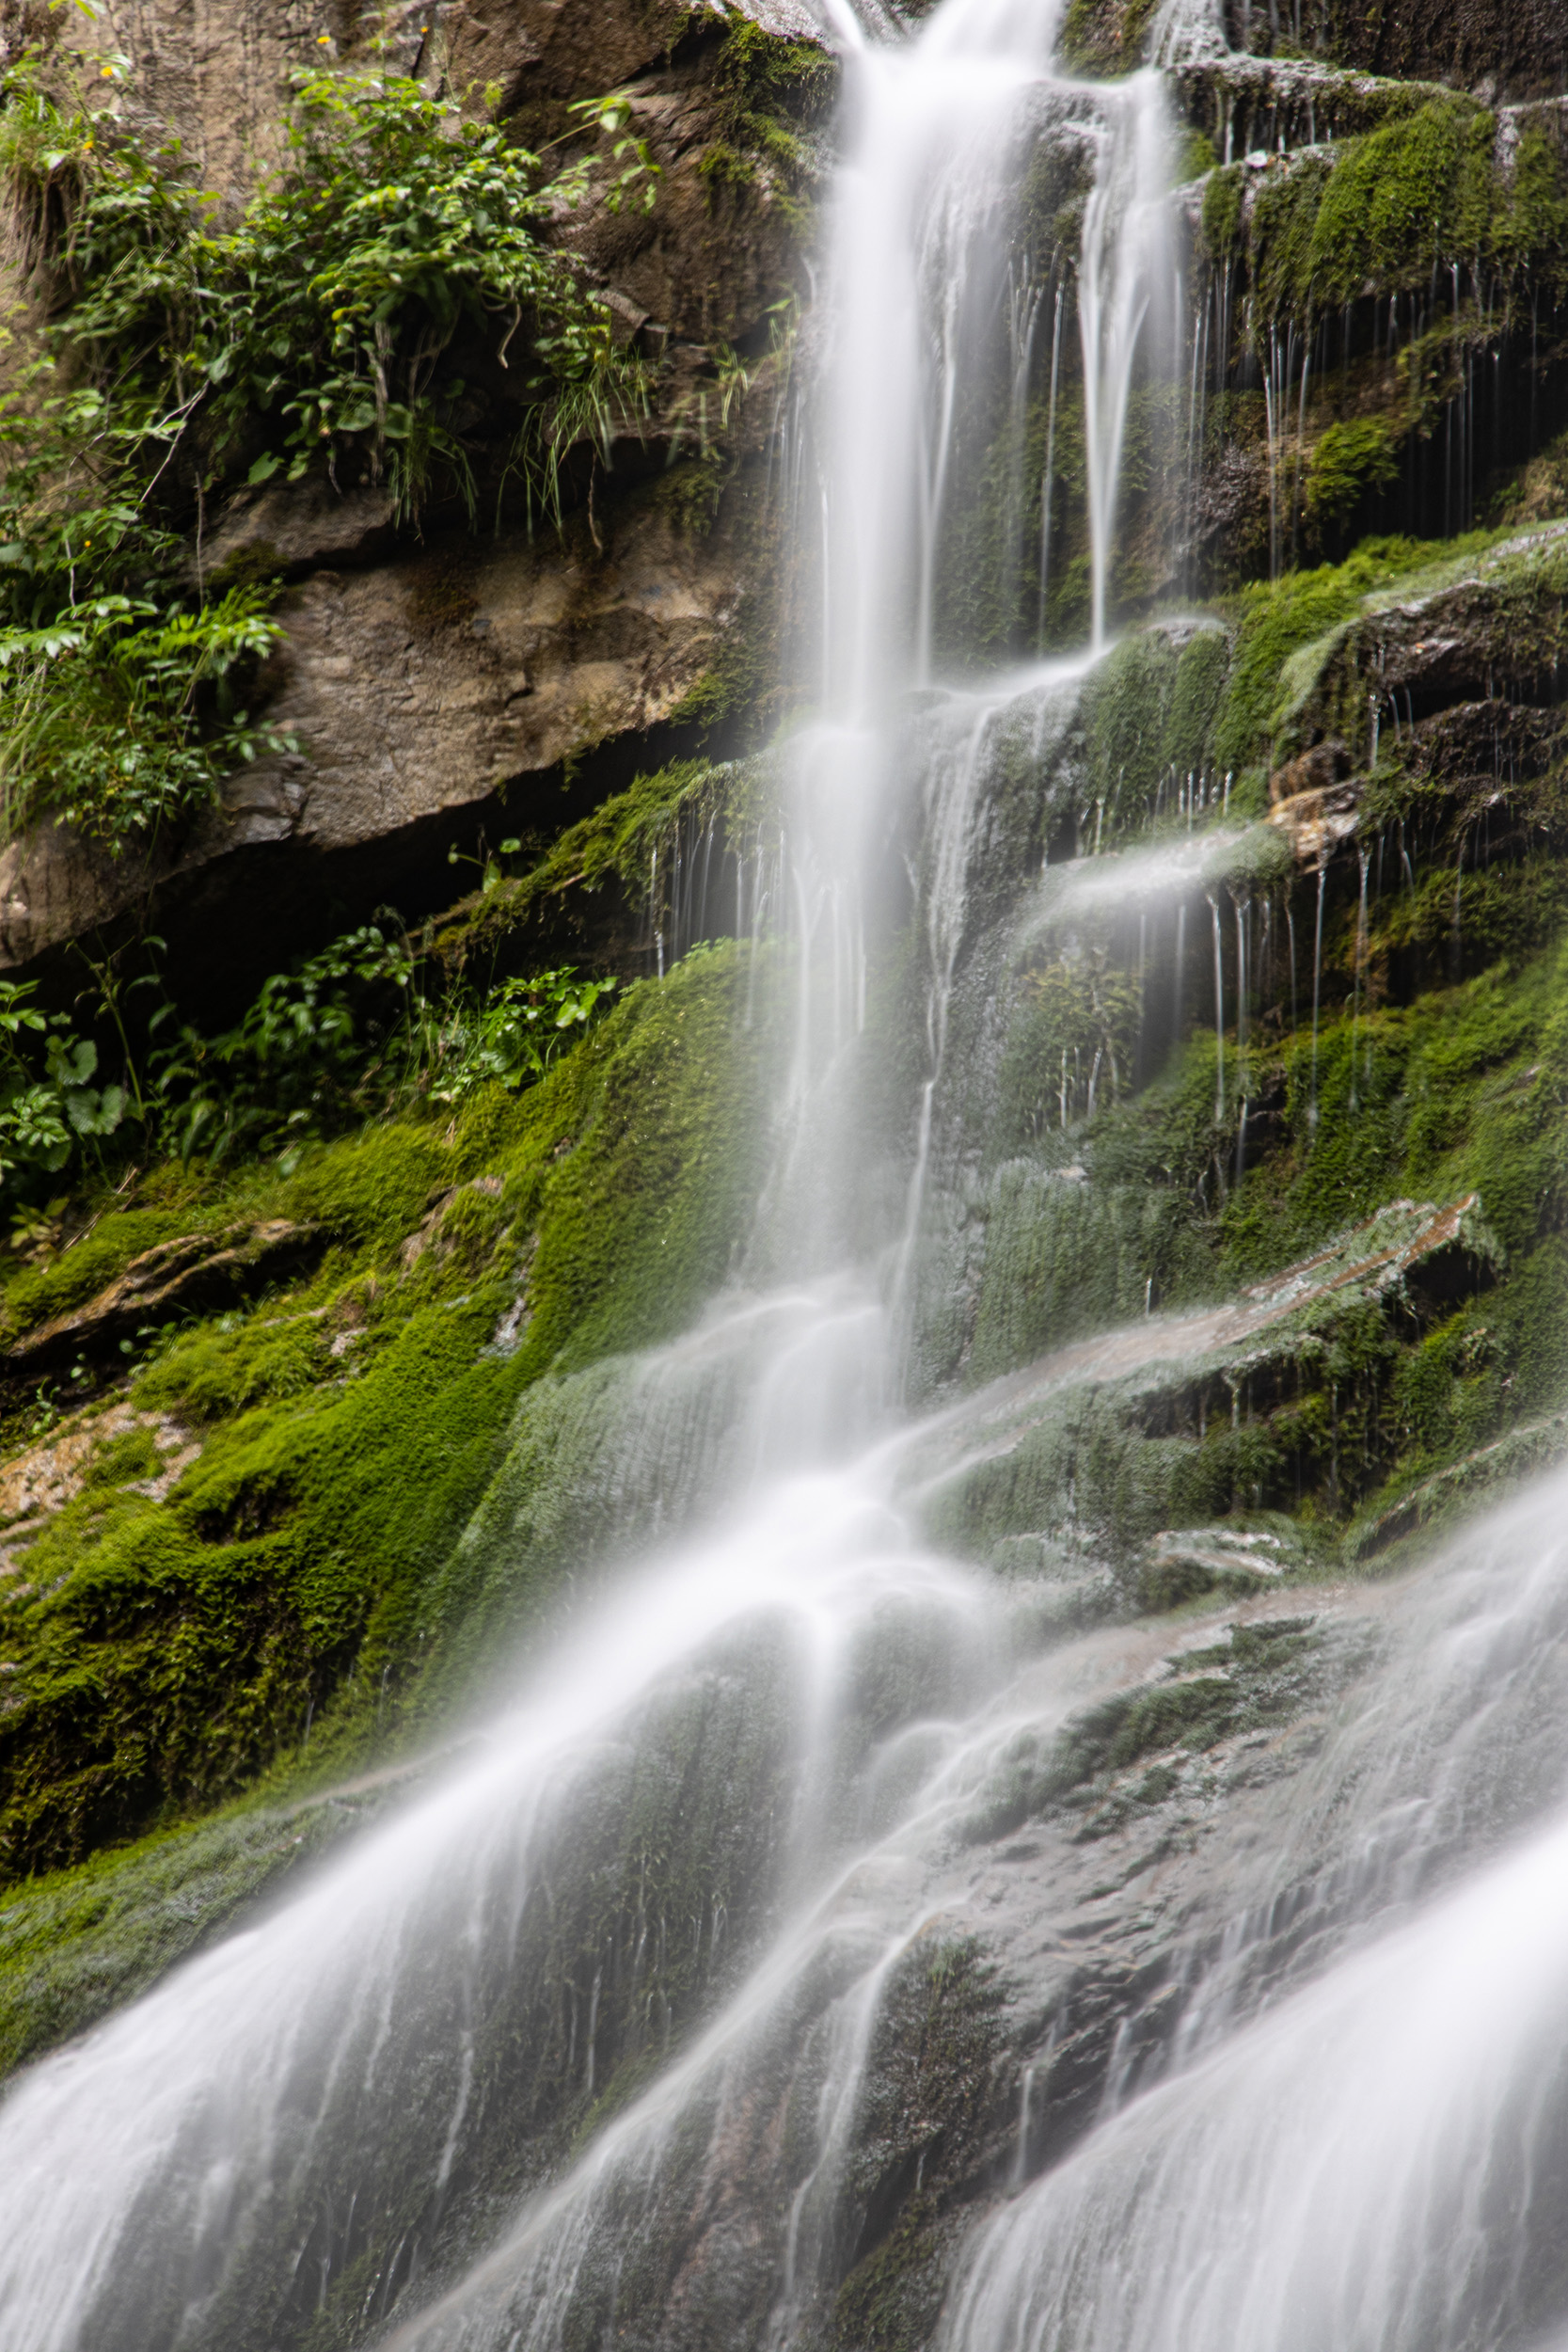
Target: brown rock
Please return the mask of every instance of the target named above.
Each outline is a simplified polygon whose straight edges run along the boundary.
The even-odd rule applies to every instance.
[[[168,1416],[147,1413],[122,1402],[79,1418],[0,1467],[0,1577],[17,1573],[18,1558],[51,1517],[80,1494],[95,1460],[106,1443],[141,1428],[150,1432],[164,1466],[150,1478],[136,1483],[132,1490],[161,1502],[200,1452],[200,1445],[183,1426]]]
[[[1270,803],[1278,803],[1307,792],[1321,793],[1330,789],[1351,772],[1354,763],[1345,743],[1336,739],[1320,743],[1291,761],[1271,775],[1269,782]]]
[[[201,837],[198,857],[288,834],[327,850],[365,841],[419,818],[486,798],[499,784],[549,771],[578,748],[666,721],[710,663],[747,586],[743,553],[728,532],[693,542],[651,500],[609,526],[604,557],[594,548],[585,516],[575,524],[564,549],[553,540],[465,541],[441,551],[413,550],[366,575],[314,574],[286,608],[289,634],[268,715],[300,740],[300,754],[259,762],[227,787],[223,814]]]
[[[239,559],[245,559],[255,575],[270,570],[286,575],[338,563],[359,564],[391,551],[395,539],[393,499],[385,488],[357,487],[340,494],[324,479],[291,486],[270,485],[259,491],[242,491],[232,501],[215,530],[193,551],[192,567],[210,587]]]
[[[0,850],[0,971],[34,964],[78,934],[135,914],[167,935],[177,986],[205,985],[217,959],[234,1002],[304,944],[389,901],[419,920],[446,900],[447,812],[473,811],[467,847],[499,790],[517,787],[499,830],[554,831],[564,815],[555,790],[561,770],[627,739],[608,771],[616,789],[718,656],[770,569],[772,542],[757,508],[767,394],[732,418],[731,457],[752,453],[710,531],[695,534],[656,490],[626,492],[683,437],[694,442],[714,405],[710,345],[755,331],[795,271],[801,216],[765,154],[732,186],[701,168],[726,119],[714,68],[723,26],[741,13],[777,33],[810,34],[814,20],[799,0],[745,0],[744,8],[673,0],[400,0],[387,18],[393,59],[465,91],[499,86],[523,136],[559,135],[568,101],[626,84],[662,175],[654,213],[586,205],[561,228],[610,296],[619,338],[665,356],[648,450],[628,435],[620,462],[564,532],[419,543],[396,532],[386,489],[276,483],[238,496],[210,522],[189,566],[204,580],[275,569],[297,583],[281,614],[289,635],[252,704],[299,744],[230,778],[218,807],[188,837],[115,855],[55,824]],[[172,122],[207,182],[236,196],[269,153],[294,66],[337,52],[347,23],[290,0],[116,0],[99,31],[135,61],[137,103]],[[290,882],[255,870],[288,854]],[[527,798],[549,790],[535,825]],[[341,853],[329,876],[317,852]]]
[[[664,723],[711,664],[760,580],[768,547],[751,534],[743,503],[704,538],[684,532],[655,488],[591,518],[573,517],[563,540],[463,538],[435,548],[411,548],[372,570],[312,572],[281,608],[289,637],[272,668],[267,717],[300,748],[262,758],[228,779],[218,806],[178,854],[112,856],[56,824],[41,828],[0,852],[0,970],[28,963],[64,941],[138,904],[154,886],[179,894],[199,874],[210,898],[228,861],[261,847],[293,844],[318,851],[355,849],[486,801],[501,787],[528,788],[577,753]]]
[[[175,129],[204,186],[235,199],[277,156],[291,73],[304,64],[355,60],[368,33],[378,33],[395,68],[422,75],[443,74],[460,91],[499,83],[507,108],[528,96],[572,98],[611,90],[661,62],[696,18],[742,15],[779,34],[819,38],[820,28],[800,0],[393,0],[384,8],[324,7],[321,0],[102,0],[94,21],[69,22],[65,37],[87,49],[115,48],[133,59],[138,103]],[[44,16],[12,0],[0,16],[8,42],[36,36],[23,20]]]
[[[40,1369],[80,1355],[98,1355],[137,1330],[147,1316],[172,1306],[207,1311],[244,1295],[261,1276],[270,1279],[308,1258],[319,1245],[316,1229],[284,1220],[269,1220],[235,1228],[226,1235],[193,1235],[165,1241],[133,1260],[119,1278],[82,1307],[42,1324],[10,1343],[5,1360],[10,1373],[31,1377]]]

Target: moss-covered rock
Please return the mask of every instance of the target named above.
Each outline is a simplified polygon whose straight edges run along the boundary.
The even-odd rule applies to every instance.
[[[671,1338],[723,1281],[745,1232],[768,1150],[761,1085],[768,1024],[744,1025],[749,977],[741,950],[689,959],[665,983],[629,992],[610,1019],[532,1095],[483,1095],[448,1129],[412,1119],[318,1151],[289,1179],[272,1178],[272,1201],[317,1230],[330,1246],[313,1279],[204,1323],[169,1322],[132,1383],[135,1401],[196,1431],[201,1453],[166,1494],[145,1493],[146,1463],[120,1459],[13,1545],[0,1609],[9,1676],[0,1724],[7,1856],[11,1873],[58,1865],[172,1812],[218,1800],[313,1740],[312,1769],[326,1771],[417,1707],[420,1660],[456,1631],[425,1598],[505,1452],[515,1402],[538,1376]],[[141,1250],[165,1218],[132,1207],[110,1214],[46,1275],[14,1282],[19,1321],[71,1297]],[[231,1219],[234,1182],[217,1186],[209,1219]],[[235,1180],[256,1200],[261,1177]]]

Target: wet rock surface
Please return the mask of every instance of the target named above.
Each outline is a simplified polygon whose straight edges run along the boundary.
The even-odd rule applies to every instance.
[[[1445,81],[1495,101],[1557,94],[1568,78],[1568,36],[1553,0],[1457,0],[1457,5],[1435,12],[1420,0],[1383,0],[1369,9],[1350,0],[1308,0],[1308,6],[1291,17],[1289,37],[1338,64],[1383,75]],[[1243,50],[1284,47],[1285,10],[1263,0],[1226,0],[1230,39]]]
[[[14,1332],[13,1379],[87,1362],[96,1382],[157,1316],[190,1320],[140,1380],[20,1449],[0,1482],[0,1664],[15,1854],[76,1868],[0,1909],[0,2065],[78,2031],[252,1909],[268,1888],[317,1903],[237,2001],[183,1979],[159,2011],[176,2074],[198,2000],[238,2102],[290,2133],[333,2085],[345,2104],[297,2152],[258,2230],[264,2296],[236,2267],[201,2323],[225,2349],[374,2340],[905,2352],[930,2342],[974,2220],[1222,2031],[1492,1849],[1555,1789],[1561,1611],[1514,1605],[1540,1531],[1510,1525],[1453,1573],[1395,1575],[1446,1518],[1568,1452],[1555,1351],[1561,1322],[1561,985],[1553,910],[1567,527],[1547,515],[1434,563],[1429,548],[1313,572],[1337,526],[1287,511],[1358,389],[1343,377],[1305,432],[1301,353],[1259,389],[1260,337],[1212,411],[1224,454],[1188,480],[1203,537],[1258,577],[1223,620],[1133,630],[1102,661],[921,693],[896,755],[927,796],[893,834],[865,1041],[834,1065],[851,1246],[901,1233],[862,1293],[757,1297],[746,1235],[768,1156],[793,1161],[733,1075],[764,998],[767,953],[731,946],[620,999],[599,1082],[587,1043],[533,1096],[377,1122],[308,1158],[298,1191],[186,1209],[184,1169],[148,1192],[165,1237]],[[590,479],[560,538],[392,540],[386,501],[267,492],[216,518],[202,561],[288,575],[289,635],[268,685],[301,749],[240,777],[179,872],[13,866],[19,959],[155,886],[192,939],[221,940],[259,877],[271,958],[375,892],[416,913],[456,832],[555,829],[576,775],[678,747],[752,629],[777,548],[753,501],[765,428],[663,470],[720,369],[758,355],[800,190],[729,141],[706,75],[722,27],[614,1],[449,7],[431,36],[454,76],[492,80],[540,145],[609,76],[664,163],[657,212],[568,232],[612,293],[619,334],[670,366],[647,448]],[[865,1399],[865,1358],[834,1352],[898,1292],[897,1376],[928,1415],[852,1500],[853,1537],[808,1519],[774,1623],[758,1600],[772,1571],[771,1525],[732,1554],[703,1513],[794,1434],[768,1367],[806,1360],[832,1460]],[[1391,107],[1386,52],[1459,72],[1478,13],[1311,35],[1358,68],[1307,59],[1204,70],[1248,141],[1241,219],[1326,159],[1271,158],[1370,134]],[[517,1691],[512,1646],[597,1629],[472,1755],[430,1754],[436,1831],[351,1846],[313,1892],[299,1869],[381,1802],[320,1752],[391,1753],[480,1690]],[[117,2342],[182,2326],[153,2230],[112,2282]],[[844,1591],[800,1582],[878,1540],[863,1621],[816,1683]],[[641,1587],[609,1581],[695,1525],[690,1578],[635,1616]],[[150,2204],[147,2100],[126,2099],[130,2211]],[[270,1772],[308,1800],[190,1824]],[[172,1836],[119,1855],[105,1846],[180,1817]]]

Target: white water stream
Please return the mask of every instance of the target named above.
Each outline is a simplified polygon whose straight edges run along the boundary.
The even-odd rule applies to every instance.
[[[1162,214],[1169,140],[1158,74],[1093,91],[1052,72],[1059,8],[1046,0],[945,0],[914,37],[894,40],[838,8],[848,81],[827,294],[831,338],[822,408],[822,719],[799,743],[793,914],[801,975],[774,1214],[789,1278],[775,1296],[723,1305],[693,1339],[640,1367],[641,1477],[708,1493],[705,1531],[606,1582],[463,1757],[283,1906],[17,2083],[0,2112],[0,2342],[8,2352],[267,2352],[330,2340],[454,2352],[568,2352],[603,2343],[781,2347],[804,2339],[845,2265],[857,2132],[882,2002],[911,1956],[1012,1924],[1019,1961],[1050,1946],[1051,1887],[1013,1916],[975,1820],[1029,1742],[1050,1741],[1076,1708],[1158,1668],[1154,1636],[1115,1628],[1049,1645],[1059,1596],[934,1558],[900,1499],[918,1480],[929,1434],[899,1418],[912,1283],[931,1196],[954,998],[1007,739],[1056,740],[1091,656],[938,693],[939,609],[959,437],[1007,306],[1009,246],[1031,142],[1047,125],[1094,156],[1077,268],[1095,647],[1116,605],[1117,495],[1137,377],[1171,301]],[[1029,2183],[1031,2134],[1053,2097],[1049,2052],[1027,2078],[1011,2201],[976,2225],[943,2327],[952,2352],[1331,2352],[1520,2343],[1541,2299],[1532,2253],[1558,2181],[1558,2058],[1568,1996],[1568,1832],[1557,1827],[1409,1918],[1482,1820],[1511,1825],[1486,1728],[1535,1720],[1534,1665],[1560,1641],[1560,1493],[1522,1507],[1482,1584],[1465,1555],[1391,1623],[1404,1647],[1378,1724],[1334,1734],[1286,1838],[1237,1869],[1232,1942],[1196,1963],[1179,2074],[1107,2119],[1059,2169]],[[910,1076],[900,1181],[865,1205],[854,1105],[872,905],[909,842],[924,1065]],[[1318,1885],[1326,1945],[1387,1914],[1399,1931],[1259,2017],[1249,1965],[1285,1893]],[[682,1897],[603,1896],[653,1784],[644,1862]],[[670,1858],[705,1804],[730,1891],[681,1880]],[[534,2103],[543,2118],[527,2159],[495,2160]],[[602,2108],[611,1994],[624,2069]],[[548,2137],[554,2106],[581,2122],[577,2145]],[[1167,852],[1173,888],[1191,881],[1187,849]]]

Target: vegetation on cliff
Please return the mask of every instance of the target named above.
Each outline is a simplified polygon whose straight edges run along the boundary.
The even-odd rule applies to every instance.
[[[352,1755],[355,1739],[389,1730],[414,1703],[420,1663],[459,1629],[425,1619],[422,1601],[499,1462],[512,1408],[531,1381],[673,1336],[724,1278],[759,1182],[767,1131],[758,1091],[765,1027],[745,1028],[746,960],[728,949],[689,959],[664,985],[636,988],[546,1082],[518,1096],[491,1082],[467,1100],[289,1154],[291,1168],[166,1165],[98,1195],[88,1232],[10,1277],[3,1303],[12,1362],[58,1363],[16,1424],[68,1449],[75,1497],[39,1528],[12,1503],[11,1570],[0,1591],[8,1676],[0,1722],[6,1854],[11,1871],[71,1859],[104,1837],[239,1788],[309,1732],[316,1756]],[[188,1239],[214,1256],[235,1232],[284,1227],[298,1234],[309,1271],[213,1315],[153,1311],[128,1343],[73,1317],[153,1250]],[[105,1397],[131,1407],[103,1424]]]
[[[335,487],[387,482],[396,513],[413,519],[430,499],[457,496],[475,516],[481,481],[498,501],[515,478],[528,508],[560,512],[560,469],[568,448],[626,422],[644,398],[638,362],[616,347],[610,307],[551,237],[553,223],[594,184],[601,202],[653,196],[652,167],[614,101],[585,110],[610,143],[608,188],[596,155],[554,172],[503,134],[392,72],[296,73],[286,163],[227,228],[192,183],[178,146],[140,136],[121,109],[119,60],[102,61],[99,98],[55,60],[28,51],[0,80],[0,172],[40,320],[36,351],[0,405],[0,792],[8,834],[52,816],[117,849],[189,819],[224,772],[273,738],[237,705],[278,635],[264,585],[205,578],[200,542],[207,505],[228,486],[324,470]]]

